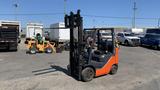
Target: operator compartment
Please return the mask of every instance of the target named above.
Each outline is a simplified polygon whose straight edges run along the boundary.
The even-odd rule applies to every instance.
[[[85,55],[84,57],[88,64],[89,64],[95,67],[96,69],[101,68],[106,64],[113,54],[114,52],[114,44],[113,46],[114,41],[113,43],[114,38],[114,34],[111,29],[106,29],[108,30],[104,29],[105,30],[101,29],[96,29],[92,28],[91,30],[89,29],[85,29],[84,32],[84,42],[86,42],[85,51]]]

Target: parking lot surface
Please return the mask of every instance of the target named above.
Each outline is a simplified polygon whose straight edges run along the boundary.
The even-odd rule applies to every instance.
[[[19,50],[16,52],[0,52],[0,90],[57,90],[111,90],[159,90],[160,82],[160,51],[141,47],[128,47],[122,46],[120,47],[119,58],[119,69],[116,75],[107,75],[93,79],[91,82],[84,82],[78,81],[69,76],[67,72],[66,67],[68,65],[69,61],[69,52],[65,51],[62,53],[53,54],[49,54],[41,53],[33,55],[26,54],[26,50],[25,46],[23,44],[19,45]],[[51,69],[50,65],[52,64],[56,65],[56,67]]]

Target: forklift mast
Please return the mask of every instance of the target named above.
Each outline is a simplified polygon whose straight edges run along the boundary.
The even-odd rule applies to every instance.
[[[82,18],[83,19],[80,14],[80,9],[79,11],[78,9],[77,14],[75,14],[72,12],[71,11],[70,15],[65,15],[65,26],[66,28],[70,28],[70,70],[71,76],[78,80],[81,80],[81,77],[82,67],[84,63],[84,61],[82,59],[83,43],[83,22]]]

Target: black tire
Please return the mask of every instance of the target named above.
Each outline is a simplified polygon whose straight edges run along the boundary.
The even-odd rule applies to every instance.
[[[159,50],[158,44],[157,46],[153,46],[153,47],[155,50]]]
[[[67,65],[68,76],[69,75],[71,75],[71,70],[70,65]]]
[[[119,45],[122,45],[122,42],[119,42]]]
[[[21,43],[21,40],[19,38],[18,43]]]
[[[118,69],[118,65],[112,65],[111,69],[109,74],[113,75],[117,73]]]
[[[143,47],[143,44],[141,40],[140,45],[141,46]]]
[[[124,43],[125,46],[129,46],[129,42],[126,40]]]
[[[90,81],[94,78],[95,74],[95,73],[94,69],[90,67],[87,67],[83,69],[82,72],[82,76],[81,74],[82,78],[82,81],[86,82]]]
[[[48,53],[48,54],[53,52],[53,49],[49,47],[50,48],[46,48],[46,53]]]
[[[36,54],[36,48],[33,47],[29,49],[29,53],[32,54]]]
[[[25,41],[24,44],[28,44],[28,41]]]

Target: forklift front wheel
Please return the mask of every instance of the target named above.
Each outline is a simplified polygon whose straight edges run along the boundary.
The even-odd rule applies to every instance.
[[[112,65],[110,72],[111,76],[112,75],[116,74],[118,69],[118,65]]]
[[[82,81],[86,82],[91,81],[94,77],[95,73],[94,69],[90,67],[87,67],[83,69],[82,72]]]

